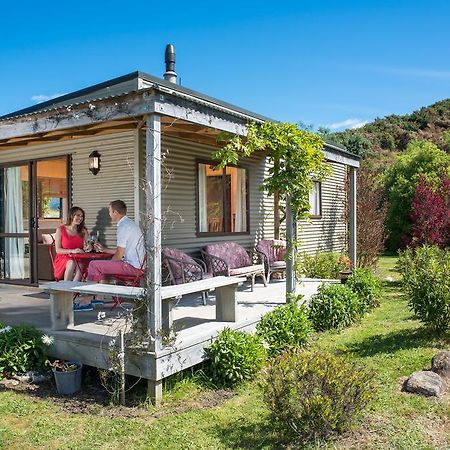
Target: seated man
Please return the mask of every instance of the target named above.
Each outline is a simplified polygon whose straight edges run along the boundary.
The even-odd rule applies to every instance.
[[[87,280],[105,283],[111,275],[129,275],[133,276],[138,275],[145,257],[145,251],[143,235],[139,227],[136,223],[126,216],[127,209],[125,203],[121,200],[115,200],[110,203],[109,208],[109,214],[113,222],[117,223],[117,248],[107,248],[98,243],[95,244],[95,250],[113,254],[112,260],[99,260],[91,261],[88,267],[88,271]]]

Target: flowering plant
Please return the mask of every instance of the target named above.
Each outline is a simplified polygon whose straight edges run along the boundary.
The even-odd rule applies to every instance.
[[[76,370],[80,367],[77,363],[63,360],[64,359],[58,359],[52,362],[48,361],[47,360],[47,364],[52,367],[54,371],[61,372],[71,372]]]

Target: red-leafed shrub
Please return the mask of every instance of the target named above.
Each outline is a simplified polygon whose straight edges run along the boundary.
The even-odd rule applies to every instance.
[[[450,179],[446,176],[442,176],[439,187],[434,189],[432,183],[427,180],[423,174],[421,174],[417,185],[412,203],[411,215],[410,215],[412,223],[411,236],[409,244],[414,247],[426,244],[429,245],[437,245],[441,247],[450,246]]]

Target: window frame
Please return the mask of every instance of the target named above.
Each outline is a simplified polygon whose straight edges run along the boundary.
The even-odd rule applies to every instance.
[[[323,207],[322,198],[322,182],[315,180],[314,179],[313,183],[318,185],[318,190],[317,190],[319,198],[319,214],[311,214],[311,204],[310,207],[310,216],[309,214],[310,219],[322,219],[323,212],[322,207]]]
[[[245,170],[246,180],[246,231],[235,232],[227,231],[216,232],[202,231],[199,230],[199,219],[200,215],[199,198],[199,165],[202,164],[214,166],[217,164],[209,160],[199,159],[195,159],[195,185],[196,223],[195,232],[197,237],[231,236],[250,235],[251,226],[250,221],[250,193],[249,189],[250,183],[250,176],[248,167],[232,164],[228,164],[223,168],[222,179],[222,188],[223,222],[225,225],[227,212],[225,194],[226,191],[225,186],[226,179],[225,174],[226,167],[233,167]]]

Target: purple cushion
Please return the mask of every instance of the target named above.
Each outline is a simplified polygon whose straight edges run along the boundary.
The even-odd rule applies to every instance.
[[[194,259],[185,253],[177,249],[173,248],[163,248],[162,253],[163,257],[167,256],[183,262],[189,264],[194,263],[188,267],[188,273],[185,273],[185,278],[189,279],[202,279],[201,274],[202,270],[197,264]],[[182,265],[171,259],[167,259],[167,262],[172,272],[176,284],[182,284]]]
[[[277,261],[283,261],[285,255],[286,249],[286,245],[285,241],[271,239],[269,240],[262,240],[257,244],[256,249],[260,252],[264,254],[267,258],[270,265]]]
[[[252,264],[251,260],[248,254],[244,248],[238,244],[233,242],[222,242],[224,243],[210,244],[205,246],[203,250],[207,253],[225,260],[227,264],[230,269],[251,266]]]
[[[264,268],[262,264],[258,265],[255,265],[244,267],[232,269],[230,271],[230,276],[236,276],[245,275],[249,273],[260,272],[264,272]]]

